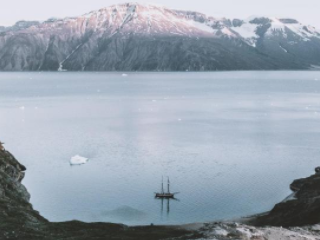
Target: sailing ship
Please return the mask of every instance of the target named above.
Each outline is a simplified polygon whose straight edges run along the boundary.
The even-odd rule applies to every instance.
[[[159,193],[155,193],[155,198],[164,199],[174,199],[176,194],[178,194],[177,192],[175,193],[171,193],[170,190],[170,181],[168,176],[167,188],[167,192],[164,192],[164,188],[163,177],[162,179],[161,192]]]

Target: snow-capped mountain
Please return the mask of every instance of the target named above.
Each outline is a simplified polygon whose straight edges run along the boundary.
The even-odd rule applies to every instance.
[[[9,71],[19,70],[68,71],[110,71],[114,70],[139,71],[182,71],[191,70],[195,71],[253,69],[307,69],[320,65],[320,32],[313,27],[304,25],[293,19],[283,19],[264,17],[253,17],[244,20],[209,17],[198,12],[172,10],[165,7],[148,4],[128,3],[107,7],[78,17],[61,19],[50,19],[42,23],[21,21],[11,27],[0,27],[0,70]]]
[[[265,37],[270,39],[276,36],[288,39],[288,35],[293,35],[296,37],[296,41],[309,41],[315,38],[320,39],[320,33],[314,27],[301,24],[297,20],[291,19],[282,19],[263,17],[253,17],[243,21],[239,20],[234,20],[231,29],[253,46],[255,46],[258,41]]]

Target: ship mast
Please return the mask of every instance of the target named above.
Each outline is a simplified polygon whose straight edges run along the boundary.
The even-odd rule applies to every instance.
[[[161,192],[163,195],[164,191],[163,179],[163,175],[162,178],[162,187]]]
[[[168,186],[167,184],[168,193],[170,193],[170,181],[168,176]]]

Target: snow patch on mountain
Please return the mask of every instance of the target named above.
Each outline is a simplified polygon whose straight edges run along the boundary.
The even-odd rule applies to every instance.
[[[232,30],[236,32],[242,37],[246,39],[257,38],[258,38],[258,35],[256,34],[257,26],[256,24],[248,23],[250,22],[245,22],[245,23],[238,27],[231,27]]]
[[[259,37],[256,32],[257,30],[258,25],[251,23],[247,20],[248,21],[243,22],[241,26],[233,27],[231,27],[232,31],[236,32],[239,36],[243,38],[247,44],[253,47],[256,47],[256,44],[257,40]]]
[[[199,22],[193,21],[193,20],[191,21],[186,21],[186,23],[190,25],[192,27],[205,32],[211,33],[215,33],[215,30],[211,28],[211,27]]]
[[[271,18],[270,21],[271,19],[271,27],[269,29],[268,33],[273,33],[271,32],[278,31],[283,32],[285,31],[285,27],[286,27],[284,23],[282,23],[279,19],[275,18]]]
[[[253,16],[243,21],[239,20],[233,21],[234,25],[229,28],[234,32],[235,32],[247,42],[250,46],[255,46],[257,41],[263,35],[270,37],[276,36],[280,36],[287,39],[289,33],[299,36],[303,41],[310,41],[311,38],[320,38],[320,33],[315,28],[310,26],[306,26],[300,23],[294,19],[280,19],[273,17],[271,18],[263,16]]]
[[[235,33],[230,30],[229,28],[225,27],[224,27],[220,30],[222,34],[227,36],[230,37],[236,37]]]
[[[280,45],[278,46],[286,53],[288,53],[288,50],[287,50],[283,47]]]
[[[318,31],[313,27],[309,26],[305,26],[300,23],[296,23],[298,24],[291,24],[287,25],[288,28],[296,34],[303,38],[304,39],[308,39],[312,37],[320,38],[320,35]]]
[[[121,23],[121,27],[127,22],[131,20],[135,15],[136,7],[136,5],[132,5],[128,7],[126,15],[123,20],[122,25]]]

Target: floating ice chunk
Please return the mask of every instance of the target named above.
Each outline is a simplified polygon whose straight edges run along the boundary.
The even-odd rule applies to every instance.
[[[77,155],[73,157],[72,157],[70,161],[70,164],[73,165],[79,165],[86,164],[88,162],[88,158],[82,157],[78,155]]]
[[[22,106],[21,105],[20,110],[25,110],[25,108],[26,107]]]
[[[127,77],[129,75],[126,74],[122,74],[122,77]]]

